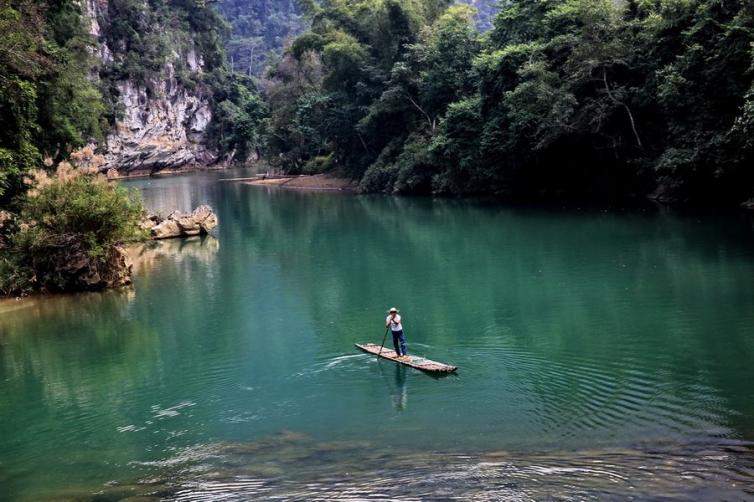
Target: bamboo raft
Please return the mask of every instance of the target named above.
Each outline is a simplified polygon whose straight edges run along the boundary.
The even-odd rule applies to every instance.
[[[399,359],[395,351],[384,347],[380,350],[380,345],[369,343],[364,344],[354,344],[357,348],[363,351],[413,368],[430,373],[452,373],[456,371],[458,367],[434,361],[422,357],[409,355],[407,359]]]

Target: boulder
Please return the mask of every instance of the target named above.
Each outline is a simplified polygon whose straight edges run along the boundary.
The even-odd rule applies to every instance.
[[[193,236],[198,235],[201,231],[201,227],[199,222],[194,218],[193,214],[189,215],[182,215],[178,216],[175,220],[180,228],[182,235],[189,236]]]
[[[213,214],[212,208],[207,205],[200,205],[192,212],[192,216],[198,221],[203,221]]]
[[[194,236],[208,233],[218,225],[218,218],[210,207],[206,205],[201,205],[189,214],[185,214],[178,211],[173,212],[164,220],[154,215],[148,215],[142,219],[141,227],[149,230],[153,239],[159,239]]]
[[[218,225],[218,219],[216,215],[210,207],[206,205],[201,205],[192,212],[192,215],[199,224],[203,232],[207,233],[213,229]]]
[[[157,239],[172,238],[181,236],[181,229],[176,221],[171,219],[167,219],[157,224],[151,228],[151,232],[152,238]]]
[[[149,231],[154,227],[161,223],[162,219],[155,215],[151,214],[148,214],[142,218],[139,225],[142,230]]]
[[[125,286],[131,284],[131,280],[132,264],[125,250],[119,246],[114,246],[107,255],[105,262],[94,263],[91,259],[85,267],[80,270],[80,274],[78,279],[81,285],[81,289],[88,290],[94,290]]]

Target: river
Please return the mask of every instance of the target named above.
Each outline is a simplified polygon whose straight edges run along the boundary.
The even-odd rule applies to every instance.
[[[658,211],[612,211],[506,207],[485,202],[292,191],[217,180],[239,173],[212,172],[124,183],[141,191],[147,207],[165,212],[209,203],[221,221],[214,237],[172,242],[141,252],[131,290],[0,302],[0,500],[119,500],[132,495],[179,500],[282,498],[558,500],[619,498],[754,499],[754,229],[745,215],[697,216]],[[381,342],[385,312],[392,305],[401,309],[410,352],[459,366],[458,375],[436,378],[355,352],[354,342]]]

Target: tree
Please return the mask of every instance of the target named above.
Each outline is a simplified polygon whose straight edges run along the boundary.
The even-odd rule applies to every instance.
[[[104,177],[85,167],[77,168],[65,161],[60,163],[52,176],[41,170],[31,172],[31,188],[21,207],[20,223],[5,245],[0,263],[0,295],[21,294],[33,291],[68,291],[100,286],[111,280],[111,276],[128,271],[118,245],[126,241],[141,239],[146,237],[139,224],[144,209],[137,195],[116,184],[109,183]],[[93,151],[86,149],[73,154],[78,160],[86,161],[93,156]]]
[[[22,180],[24,173],[41,165],[43,152],[60,158],[73,148],[81,146],[89,140],[101,138],[103,109],[99,92],[87,77],[89,73],[91,41],[81,22],[80,4],[71,0],[35,2],[4,0],[0,5],[0,29],[4,33],[0,40],[0,119],[4,125],[0,131],[0,207],[16,206],[24,187]]]
[[[219,11],[230,24],[230,36],[226,44],[226,48],[232,71],[255,77],[261,76],[270,61],[280,56],[286,42],[304,29],[305,23],[299,3],[295,0],[264,0],[251,2],[244,0],[220,0],[217,4]]]

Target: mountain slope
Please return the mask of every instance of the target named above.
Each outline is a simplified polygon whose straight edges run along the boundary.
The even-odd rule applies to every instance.
[[[231,67],[235,71],[251,76],[261,76],[272,59],[280,56],[286,43],[310,26],[297,0],[218,0],[217,9],[231,27],[231,34],[226,43],[226,49]],[[498,0],[459,0],[460,3],[466,3],[478,9],[477,25],[480,30],[485,31],[491,28],[494,17],[498,9]]]

